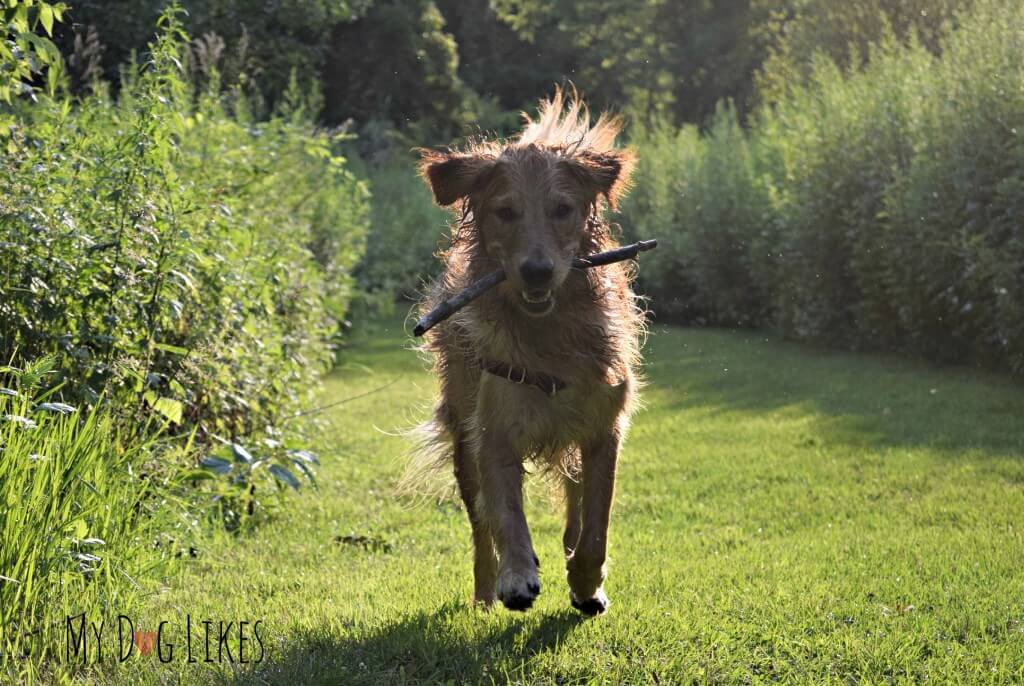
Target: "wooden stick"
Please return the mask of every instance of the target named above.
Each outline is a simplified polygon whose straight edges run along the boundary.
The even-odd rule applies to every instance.
[[[418,321],[413,331],[414,335],[419,337],[486,292],[506,279],[506,274],[502,269],[492,272],[465,289],[440,303]],[[641,252],[651,250],[657,247],[657,239],[638,242],[609,251],[595,254],[582,258],[574,258],[573,269],[587,269],[635,258]]]

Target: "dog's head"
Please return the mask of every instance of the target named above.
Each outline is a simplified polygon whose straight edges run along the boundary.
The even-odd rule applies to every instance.
[[[602,115],[592,128],[586,108],[577,97],[565,103],[559,91],[552,100],[541,103],[539,118],[535,122],[528,117],[525,132],[509,143],[481,143],[466,151],[438,152],[423,149],[421,169],[439,205],[457,207],[462,217],[473,223],[474,235],[485,255],[499,262],[508,276],[503,292],[529,314],[542,317],[552,311],[559,290],[568,275],[574,259],[601,243],[594,232],[607,230],[599,215],[605,203],[614,207],[627,188],[634,157],[630,151],[615,148],[614,141],[622,126],[618,119]]]

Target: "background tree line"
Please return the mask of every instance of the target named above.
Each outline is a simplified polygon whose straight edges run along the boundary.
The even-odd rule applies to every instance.
[[[777,98],[786,85],[807,76],[812,55],[822,51],[844,66],[865,60],[867,47],[889,31],[905,42],[913,35],[926,47],[937,51],[942,30],[966,0],[859,0],[841,3],[819,0],[347,0],[185,0],[185,25],[207,60],[216,60],[227,82],[243,74],[269,111],[282,96],[294,70],[307,87],[316,82],[323,88],[322,124],[337,125],[349,120],[379,135],[382,125],[412,134],[417,143],[441,143],[474,129],[507,131],[517,123],[515,113],[532,105],[556,83],[571,79],[596,108],[611,107],[650,121],[657,115],[678,123],[706,123],[720,100],[732,99],[742,120],[759,101]],[[145,52],[164,0],[83,0],[76,2],[57,38],[80,84],[97,74],[115,82],[119,70],[132,54]]]

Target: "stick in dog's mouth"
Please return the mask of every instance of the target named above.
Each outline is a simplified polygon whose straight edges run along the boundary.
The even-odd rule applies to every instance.
[[[503,269],[491,273],[450,298],[440,303],[417,322],[413,332],[416,337],[421,336],[433,327],[464,307],[487,291],[506,279]],[[657,247],[657,239],[651,239],[638,242],[609,251],[574,259],[573,267],[577,269],[586,269],[610,264],[635,258],[642,252],[648,251]],[[550,291],[540,292],[530,292],[523,290],[521,296],[528,313],[540,316],[548,313],[554,305],[554,299]]]

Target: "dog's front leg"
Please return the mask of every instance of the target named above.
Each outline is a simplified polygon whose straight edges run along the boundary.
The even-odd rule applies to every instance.
[[[619,431],[614,430],[581,445],[582,477],[582,525],[577,545],[567,562],[568,578],[572,605],[585,614],[594,615],[604,613],[609,603],[602,587],[606,574],[605,564],[607,555],[609,521],[614,489],[617,459],[620,443]]]
[[[478,460],[483,500],[482,506],[500,554],[499,570],[497,584],[497,596],[508,609],[522,611],[528,609],[540,592],[537,559],[535,555],[523,508],[522,486],[523,470],[522,457],[514,448],[515,443],[507,433],[489,426],[480,436]]]

